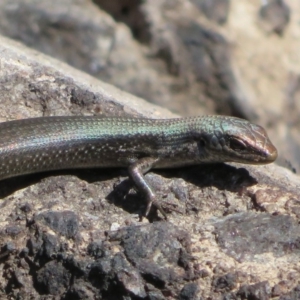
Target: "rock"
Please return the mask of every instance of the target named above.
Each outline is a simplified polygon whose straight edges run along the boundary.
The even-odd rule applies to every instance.
[[[168,216],[167,222],[154,210],[142,223],[137,216],[146,210],[143,198],[133,190],[125,170],[77,170],[25,176],[0,182],[1,204],[0,229],[1,253],[0,298],[38,298],[45,297],[88,299],[101,298],[132,298],[209,299],[248,297],[259,299],[296,297],[299,293],[297,268],[299,259],[298,226],[300,216],[299,203],[299,177],[288,170],[274,164],[267,166],[254,166],[238,164],[211,164],[182,169],[151,172],[146,176]],[[163,118],[176,116],[166,109],[156,106],[107,84],[50,57],[0,36],[1,65],[0,72],[0,121],[37,116],[66,115],[106,115]],[[155,23],[154,16],[163,17],[157,11],[163,1],[153,2],[153,12],[149,3],[143,4],[144,14],[153,17],[149,33],[152,53],[162,53],[162,42],[166,42],[167,54],[164,59],[169,65],[172,76],[164,74],[160,77],[156,67],[150,73],[168,92],[179,77],[200,85],[193,89],[203,96],[199,81],[216,88],[223,84],[226,91],[235,91],[243,85],[235,84],[230,62],[220,63],[230,57],[230,48],[224,34],[208,23],[197,20],[171,23]],[[65,19],[65,28],[76,28],[75,17],[82,11],[81,21],[101,22],[90,14],[95,6],[85,0],[87,12],[83,10],[83,2],[77,0],[69,15],[65,6],[60,7],[66,14],[57,14],[56,7],[42,1],[35,3],[35,12],[45,12],[48,4],[48,14],[31,14],[32,5],[29,0],[22,3],[1,2],[7,8],[0,13],[14,16],[13,12],[34,17],[31,24],[30,35],[9,27],[30,40],[32,30],[37,32],[35,42],[48,34],[38,35],[39,24],[46,23],[47,33],[51,32],[48,21],[52,15],[53,38],[59,44],[59,27]],[[122,50],[128,56],[128,50],[145,48],[129,38],[130,34],[123,24],[118,24],[103,11],[97,10],[107,24],[102,33],[110,41],[110,32],[125,32],[123,46],[128,42],[131,46]],[[139,85],[140,65],[135,60],[137,53],[149,67],[151,59],[134,50],[130,59],[118,52],[115,58],[125,64],[135,65],[139,72],[123,79],[124,86],[135,75]],[[173,5],[190,10],[191,16],[195,6],[190,2],[165,2],[165,13],[177,12]],[[272,129],[272,113],[267,117],[259,112],[258,107],[268,107],[267,98],[262,106],[255,106],[250,100],[249,107]],[[182,88],[183,106],[191,105],[191,111],[198,111],[187,99],[191,96],[186,88]],[[76,39],[63,52],[57,51],[57,56],[68,53],[76,44]],[[88,26],[92,32],[88,40],[95,38],[98,27]],[[208,90],[206,95],[216,93],[222,101],[222,92]],[[63,42],[74,35],[65,33]],[[166,26],[166,31],[159,31],[159,24]],[[233,13],[241,2],[232,4]],[[252,42],[247,35],[242,44]],[[177,93],[175,88],[166,98]],[[213,104],[208,99],[205,109]],[[2,26],[8,19],[0,18]],[[282,126],[279,120],[273,126]],[[251,61],[247,66],[253,71]],[[178,78],[169,82],[171,76]],[[12,28],[15,23],[7,22]],[[231,19],[226,26],[232,26]],[[73,19],[65,18],[73,14]]]
[[[230,8],[230,0],[193,0],[193,1],[205,15],[207,18],[221,25],[227,22],[229,12]]]
[[[259,13],[259,15],[265,29],[269,32],[274,32],[278,34],[279,35],[283,35],[284,31],[290,20],[290,14],[291,14],[290,10],[288,6],[285,2],[284,0],[269,0],[271,1],[266,1],[266,3],[261,6]]]
[[[33,48],[61,60],[102,80],[152,102],[166,107],[184,115],[196,115],[216,112],[255,119],[256,115],[249,98],[240,84],[231,61],[231,46],[221,32],[207,24],[195,20],[203,14],[190,4],[186,5],[180,0],[172,1],[172,6],[167,5],[169,0],[159,1],[128,1],[124,2],[114,1],[95,1],[103,10],[99,9],[95,4],[81,0],[74,2],[70,0],[52,1],[51,5],[45,0],[39,2],[18,0],[12,5],[10,1],[6,0],[0,3],[0,34],[16,39]],[[209,12],[208,1],[204,1],[205,11]],[[120,22],[115,22],[104,10],[108,12]],[[224,4],[216,3],[220,12]],[[173,15],[174,8],[182,13]],[[139,40],[132,39],[132,34]],[[128,24],[129,29],[122,24]],[[185,105],[188,98],[189,104]]]

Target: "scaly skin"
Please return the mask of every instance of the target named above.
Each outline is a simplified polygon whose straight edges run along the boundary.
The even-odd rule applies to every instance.
[[[128,167],[130,175],[140,191],[144,193],[148,202],[147,214],[155,198],[154,194],[142,175],[153,168],[167,168],[215,162],[236,162],[252,164],[265,164],[273,162],[277,156],[277,150],[269,139],[264,129],[247,121],[232,117],[218,116],[210,116],[161,120],[129,118],[88,117],[78,116],[66,117],[51,117],[27,119],[0,123],[0,180],[7,178],[26,174],[53,170],[77,168],[112,167]]]

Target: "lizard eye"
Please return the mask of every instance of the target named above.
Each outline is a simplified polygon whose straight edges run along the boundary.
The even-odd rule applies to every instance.
[[[246,145],[242,142],[238,140],[234,139],[230,139],[229,145],[232,150],[238,151],[242,151],[246,150]]]

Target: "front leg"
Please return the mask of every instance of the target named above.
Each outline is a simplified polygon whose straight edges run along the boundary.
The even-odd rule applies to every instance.
[[[163,216],[167,219],[167,217],[165,213],[158,202],[157,203],[156,197],[151,188],[145,179],[144,174],[148,172],[158,160],[157,158],[145,157],[135,162],[129,166],[128,170],[130,178],[132,179],[138,189],[145,197],[147,202],[147,206],[145,214],[146,217],[148,215],[152,205],[153,205],[161,212]]]

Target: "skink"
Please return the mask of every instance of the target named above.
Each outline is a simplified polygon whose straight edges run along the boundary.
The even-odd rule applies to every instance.
[[[160,210],[159,205],[155,199],[155,194],[144,178],[144,174],[154,168],[168,168],[217,162],[235,162],[251,164],[265,164],[273,162],[277,156],[277,151],[262,127],[238,118],[223,116],[210,116],[170,119],[148,119],[90,116],[64,116],[60,117],[46,117],[18,120],[0,123],[0,180],[15,176],[53,170],[77,168],[114,167],[128,167],[129,174],[139,191],[143,193],[147,201],[146,216],[153,202]]]

